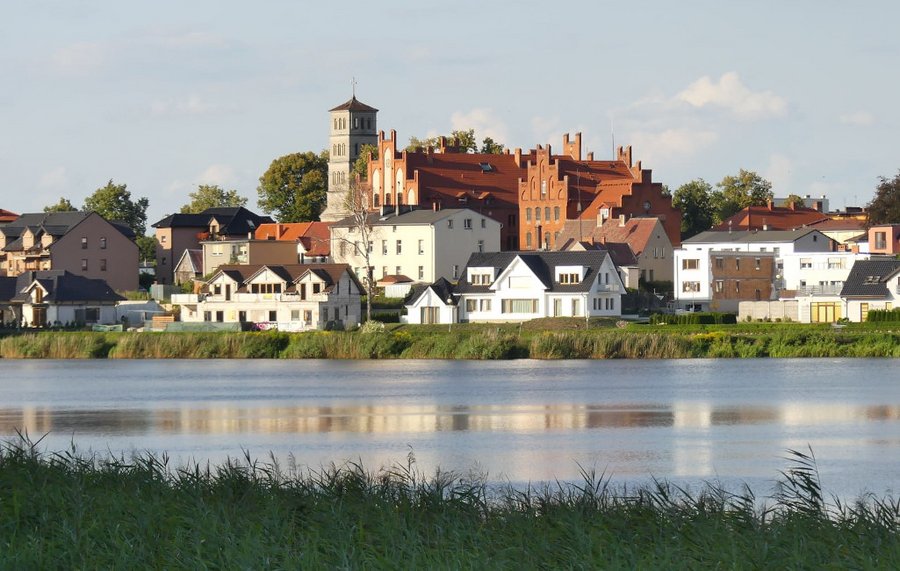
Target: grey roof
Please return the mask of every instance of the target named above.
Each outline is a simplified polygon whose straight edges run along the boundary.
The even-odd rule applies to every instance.
[[[841,297],[885,298],[889,296],[887,282],[900,272],[900,260],[893,258],[882,258],[856,261],[844,283],[841,293]]]
[[[269,269],[290,285],[287,291],[292,291],[293,285],[309,271],[319,276],[329,288],[339,281],[345,272],[351,280],[355,282],[360,292],[364,291],[362,284],[347,264],[310,263],[312,264],[232,264],[219,266],[210,281],[214,280],[219,274],[224,274],[238,283],[240,292],[246,291],[246,285],[254,276],[264,269]]]
[[[609,254],[605,251],[591,250],[587,251],[545,251],[474,253],[470,257],[456,287],[456,293],[490,293],[490,287],[483,285],[472,285],[467,280],[467,267],[491,267],[497,270],[497,274],[507,268],[517,257],[523,261],[550,291],[570,293],[589,291],[600,267]],[[560,284],[554,280],[556,266],[584,266],[588,268],[581,281],[576,284]]]
[[[17,277],[0,277],[0,303],[9,302],[15,295],[17,291],[16,287],[18,281]]]
[[[41,271],[25,272],[17,277],[15,294],[10,300],[16,303],[28,302],[28,297],[25,292],[34,282],[38,282],[47,292],[43,300],[48,303],[82,302],[112,303],[126,299],[118,294],[109,286],[105,280],[88,278],[65,271],[55,270]]]
[[[360,111],[377,112],[378,110],[357,100],[355,94],[351,99],[344,103],[329,110],[330,112],[346,110],[351,111]]]
[[[94,212],[69,211],[71,212],[38,213],[23,214],[16,220],[0,227],[0,231],[10,240],[18,239],[27,227],[32,233],[37,234],[45,233],[55,237],[63,236]],[[133,230],[121,221],[107,221],[122,234],[129,238],[135,238]],[[14,244],[10,243],[5,249],[9,250]],[[17,249],[22,249],[20,244]]]
[[[238,235],[245,236],[249,232],[255,232],[260,224],[276,222],[270,217],[259,215],[243,207],[221,207],[219,208],[209,208],[198,214],[187,214],[179,213],[168,215],[151,226],[155,228],[162,228],[173,227],[206,229],[214,218],[218,221],[220,228],[220,233],[224,235]]]
[[[721,243],[756,243],[779,242],[792,242],[812,233],[822,234],[818,230],[811,228],[800,228],[796,230],[732,231],[720,231],[708,230],[681,242],[683,247],[686,244]],[[826,239],[831,239],[823,234]]]
[[[396,214],[394,209],[386,210],[383,216],[380,211],[368,213],[367,223],[373,226],[410,225],[417,225],[432,224],[461,212],[469,212],[474,216],[480,213],[470,209],[456,209],[450,208],[435,210],[429,208],[415,209],[406,206],[401,208],[401,214]],[[354,217],[350,216],[335,222],[331,227],[352,227],[357,226]]]
[[[442,277],[432,284],[420,284],[413,287],[409,298],[411,306],[416,303],[420,297],[426,293],[430,289],[435,292],[436,296],[446,304],[448,300],[450,305],[455,304],[454,291],[454,285]]]

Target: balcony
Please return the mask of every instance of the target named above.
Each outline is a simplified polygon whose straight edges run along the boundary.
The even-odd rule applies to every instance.
[[[815,285],[798,287],[796,291],[798,296],[830,296],[839,295],[843,288],[843,284],[829,284],[827,285]]]
[[[171,294],[171,302],[174,304],[180,304],[184,305],[189,304],[196,304],[203,301],[205,297],[205,294]]]
[[[598,292],[620,292],[619,284],[598,284],[597,289]]]

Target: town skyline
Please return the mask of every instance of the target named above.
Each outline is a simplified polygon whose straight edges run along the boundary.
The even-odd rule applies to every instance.
[[[11,88],[0,96],[0,179],[5,189],[2,207],[19,213],[39,211],[64,196],[78,206],[109,179],[126,184],[133,197],[149,197],[148,223],[178,210],[200,183],[237,189],[255,211],[258,180],[274,158],[294,152],[323,150],[328,146],[328,110],[350,98],[355,77],[357,98],[379,109],[378,129],[397,131],[400,141],[470,128],[511,148],[550,144],[557,153],[563,133],[583,132],[585,148],[600,159],[613,158],[613,145],[632,145],[635,157],[671,190],[697,177],[714,183],[744,167],[772,181],[775,195],[827,195],[832,209],[865,205],[874,195],[878,176],[892,177],[899,166],[890,141],[899,117],[890,99],[898,81],[886,74],[900,45],[888,28],[899,7],[877,2],[880,18],[859,18],[859,11],[832,1],[724,7],[706,1],[674,6],[650,2],[625,6],[573,5],[550,11],[540,3],[523,2],[516,10],[465,2],[453,8],[348,5],[328,8],[275,2],[270,13],[236,3],[159,3],[152,7],[121,6],[107,1],[29,3],[8,8],[0,67]],[[387,34],[393,24],[402,26],[403,34]]]

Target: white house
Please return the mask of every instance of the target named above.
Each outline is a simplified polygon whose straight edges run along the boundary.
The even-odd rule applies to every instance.
[[[374,279],[402,275],[416,282],[431,283],[442,277],[449,280],[456,280],[472,252],[499,252],[501,224],[495,220],[470,209],[411,209],[407,206],[396,206],[391,210],[370,213],[367,224],[371,226],[371,237],[367,246],[351,217],[331,224],[331,255],[335,262],[349,264],[361,278],[365,273],[365,259],[362,254],[368,246],[370,256],[369,263]]]
[[[446,324],[458,322],[456,299],[453,295],[453,285],[443,278],[439,278],[435,283],[421,286],[414,290],[409,303],[406,307],[407,311],[405,322],[412,324]]]
[[[0,303],[6,306],[16,321],[25,326],[41,327],[46,326],[74,324],[118,324],[116,304],[126,298],[116,294],[105,280],[88,278],[62,270],[27,271],[16,277],[0,278],[6,285],[0,287],[0,291],[6,299],[0,299]]]
[[[844,316],[855,322],[866,321],[869,311],[874,309],[889,310],[900,307],[900,260],[892,257],[879,257],[868,260],[859,261],[855,264],[848,277],[840,294],[844,304]]]
[[[236,322],[256,324],[258,328],[297,331],[356,325],[361,321],[360,296],[363,288],[349,267],[343,264],[296,264],[292,265],[229,265],[220,267],[207,284],[207,292],[200,294],[174,294],[171,303],[181,306],[181,320],[185,322]]]
[[[783,269],[783,257],[798,252],[810,253],[815,252],[834,252],[837,248],[835,242],[817,230],[805,228],[795,230],[729,231],[706,231],[682,242],[682,247],[674,251],[674,291],[677,307],[708,310],[713,298],[713,286],[711,252],[749,252],[772,253],[775,257],[775,282],[781,282]]]
[[[585,251],[539,251],[472,254],[454,290],[457,300],[459,322],[496,322],[523,321],[536,318],[562,316],[576,317],[621,316],[621,297],[626,291],[610,255],[606,251],[589,250]]]

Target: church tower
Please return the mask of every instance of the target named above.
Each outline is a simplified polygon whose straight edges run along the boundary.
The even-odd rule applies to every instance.
[[[323,221],[336,221],[350,214],[345,209],[345,197],[350,184],[353,165],[359,156],[363,145],[377,146],[377,110],[357,100],[354,93],[352,99],[330,110],[330,143],[329,152],[327,204],[319,219]]]

